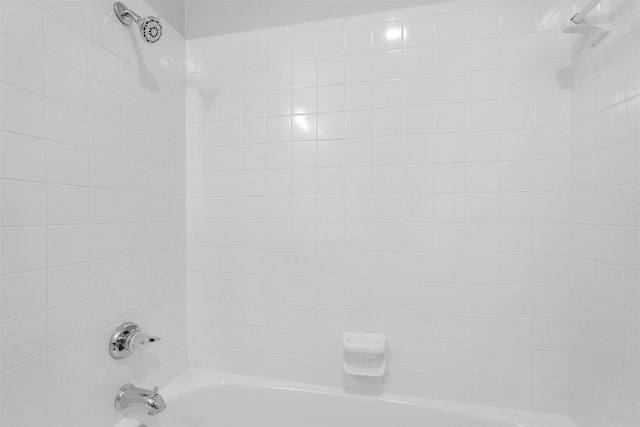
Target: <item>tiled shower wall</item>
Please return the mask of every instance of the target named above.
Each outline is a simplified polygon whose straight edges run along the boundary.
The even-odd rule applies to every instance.
[[[341,386],[341,334],[345,331],[383,333],[388,339],[391,362],[384,389],[388,392],[566,413],[567,401],[567,261],[568,241],[570,37],[560,32],[569,14],[569,3],[562,1],[455,1],[388,13],[197,40],[187,41],[189,347],[192,366]]]
[[[593,49],[588,41],[598,33],[592,31],[576,39],[572,70],[575,86],[572,92],[571,193],[572,252],[569,308],[569,359],[570,415],[580,426],[615,427],[640,425],[640,139],[640,5],[637,1],[618,0],[602,2],[601,10],[595,10],[590,22],[613,31],[604,41]]]
[[[123,27],[112,14],[112,2],[99,0],[0,0],[0,189],[1,193],[0,226],[0,426],[113,426],[122,415],[113,409],[113,396],[120,386],[132,380],[144,388],[162,384],[186,367],[185,208],[184,39],[166,24],[162,42],[153,46],[145,45],[133,27]],[[107,341],[114,328],[124,320],[135,320],[149,332],[166,339],[144,353],[118,362],[107,354]],[[126,2],[141,14],[153,13],[144,2],[134,0]]]

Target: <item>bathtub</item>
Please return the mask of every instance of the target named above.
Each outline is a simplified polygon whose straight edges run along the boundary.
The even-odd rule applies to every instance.
[[[557,415],[427,399],[390,395],[374,397],[353,395],[335,388],[207,371],[187,370],[160,391],[168,405],[164,412],[156,416],[148,416],[142,408],[127,409],[123,420],[115,427],[137,427],[143,425],[150,427],[414,427],[576,427],[567,417]]]

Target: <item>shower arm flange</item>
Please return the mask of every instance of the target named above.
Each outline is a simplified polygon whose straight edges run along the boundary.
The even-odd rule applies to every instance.
[[[131,10],[127,8],[124,4],[120,2],[116,2],[114,5],[114,11],[116,15],[121,22],[126,25],[130,25],[134,23],[137,23],[141,21],[141,17]]]

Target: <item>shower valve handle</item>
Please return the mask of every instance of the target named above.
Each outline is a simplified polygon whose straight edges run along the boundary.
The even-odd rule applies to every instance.
[[[162,337],[156,336],[149,336],[147,333],[143,332],[137,324],[130,322],[125,322],[114,331],[109,343],[109,352],[112,357],[116,359],[126,358],[135,352],[144,351],[150,343],[154,343],[160,341]]]
[[[162,339],[159,337],[151,337],[147,334],[141,331],[137,331],[128,335],[125,341],[125,346],[128,350],[132,351],[144,351],[150,343],[153,343]]]

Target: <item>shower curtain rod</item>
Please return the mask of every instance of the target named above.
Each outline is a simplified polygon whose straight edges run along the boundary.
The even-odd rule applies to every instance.
[[[581,11],[574,15],[571,19],[571,21],[575,24],[581,24],[587,16],[593,9],[597,7],[602,0],[591,0],[589,4]]]

